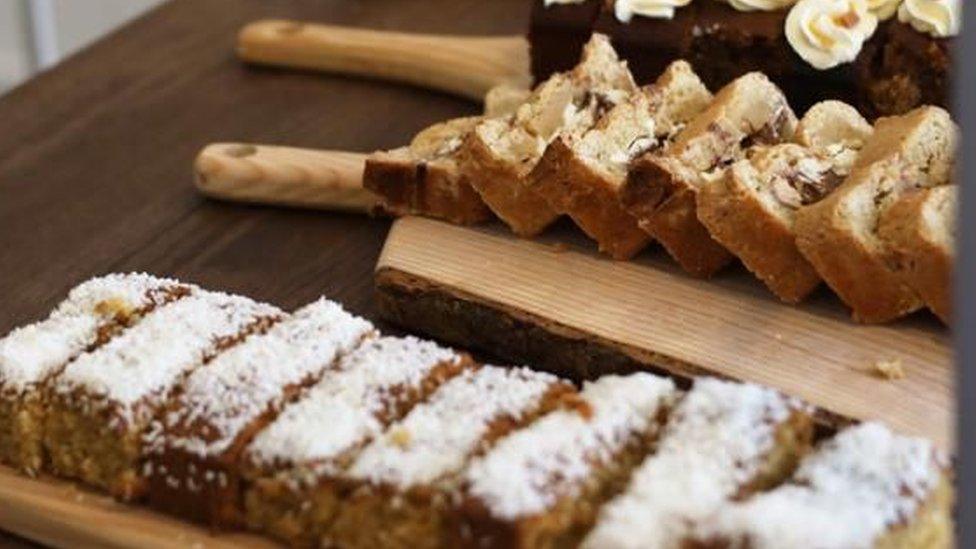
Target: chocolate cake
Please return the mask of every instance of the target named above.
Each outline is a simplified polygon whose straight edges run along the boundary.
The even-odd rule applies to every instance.
[[[890,20],[879,28],[876,39],[871,41],[865,48],[855,66],[857,87],[861,98],[860,104],[864,113],[872,117],[881,115],[906,112],[920,105],[931,104],[947,107],[951,86],[949,75],[952,64],[951,55],[952,39],[937,39],[919,32],[910,25],[896,20]]]
[[[869,117],[904,113],[922,104],[947,105],[953,36],[958,30],[958,0],[941,1],[942,17],[937,21],[928,21],[929,10],[916,17],[917,5],[936,1],[922,0],[875,2],[831,0],[800,0],[725,2],[709,0],[661,2],[653,16],[630,15],[630,0],[606,0],[593,15],[595,2],[535,0],[530,31],[533,76],[540,81],[571,66],[585,40],[582,26],[592,16],[592,31],[608,34],[621,57],[627,61],[639,85],[653,81],[673,60],[687,59],[711,90],[718,89],[738,77],[753,71],[762,71],[785,91],[796,111],[801,113],[818,101],[836,99],[856,105]],[[790,43],[791,17],[794,41],[835,39],[829,51]],[[835,25],[821,36],[824,24]],[[755,6],[751,11],[733,6]],[[841,13],[833,10],[849,7],[850,11]]]
[[[584,45],[589,39],[596,18],[600,11],[604,0],[586,0],[574,2],[568,2],[557,0],[538,0],[533,3],[529,34],[529,39],[531,50],[531,69],[537,83],[543,81],[553,74],[570,70],[578,63]]]

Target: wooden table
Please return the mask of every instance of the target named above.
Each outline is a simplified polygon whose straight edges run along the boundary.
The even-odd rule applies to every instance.
[[[234,140],[363,151],[399,146],[423,126],[446,118],[476,112],[479,106],[449,96],[392,84],[241,66],[232,53],[235,33],[244,22],[263,17],[296,18],[397,30],[481,34],[518,32],[527,24],[527,0],[175,0],[151,12],[0,99],[0,333],[44,315],[76,282],[104,272],[142,270],[248,295],[292,309],[325,293],[359,314],[374,318],[372,270],[389,225],[388,221],[349,215],[220,204],[200,198],[191,187],[190,166],[195,153],[209,141]],[[0,534],[0,545],[24,543]]]

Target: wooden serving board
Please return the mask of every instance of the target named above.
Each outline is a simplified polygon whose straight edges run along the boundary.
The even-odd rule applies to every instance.
[[[615,262],[600,256],[578,231],[564,223],[538,241],[519,240],[499,226],[471,229],[420,218],[403,218],[394,223],[377,266],[376,281],[380,311],[388,320],[462,346],[479,349],[510,361],[528,363],[563,374],[588,379],[602,373],[646,369],[666,372],[681,378],[709,374],[763,383],[816,404],[828,425],[853,420],[878,419],[902,432],[927,437],[945,449],[953,449],[953,360],[948,331],[925,313],[891,326],[854,325],[842,304],[825,289],[799,308],[780,304],[747,271],[734,269],[706,282],[682,274],[660,249],[650,249],[632,262]],[[898,361],[906,373],[903,379],[886,379],[877,372],[878,361]]]
[[[214,535],[206,529],[137,506],[122,504],[105,495],[85,489],[71,482],[44,477],[28,478],[0,465],[0,528],[46,545],[69,548],[86,547],[137,547],[144,549],[183,547],[198,549],[225,548],[259,549],[277,547],[272,541],[259,536],[239,533]]]

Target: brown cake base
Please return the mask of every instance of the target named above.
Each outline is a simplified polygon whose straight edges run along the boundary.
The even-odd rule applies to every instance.
[[[917,31],[909,25],[893,19],[881,24],[873,40],[867,44],[856,64],[856,86],[860,90],[859,105],[865,115],[873,118],[881,115],[906,112],[919,105],[930,104],[947,107],[951,88],[950,72],[952,67],[950,54],[952,39],[936,39]]]

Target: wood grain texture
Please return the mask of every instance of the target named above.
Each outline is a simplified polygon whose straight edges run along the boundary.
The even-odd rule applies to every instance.
[[[480,101],[491,88],[504,84],[524,87],[530,84],[528,41],[520,35],[500,37],[496,36],[466,37],[427,35],[349,28],[289,20],[262,20],[250,23],[241,30],[237,44],[238,55],[247,62],[284,67],[314,70],[404,82],[428,88],[441,90]]]
[[[375,209],[377,197],[363,186],[363,173],[366,154],[241,143],[218,143],[206,146],[195,159],[194,168],[197,189],[208,197],[232,201],[367,213]]]
[[[636,362],[684,376],[708,373],[766,384],[802,398],[838,416],[860,420],[878,419],[903,432],[926,437],[951,450],[953,427],[953,377],[952,354],[948,333],[931,316],[921,316],[887,327],[852,324],[840,302],[825,293],[804,307],[783,306],[743,270],[706,282],[680,273],[662,253],[645,254],[632,262],[614,262],[601,257],[573,231],[550,231],[549,241],[537,242],[514,238],[502,228],[469,229],[420,218],[404,218],[395,222],[376,268],[379,286],[406,286],[409,294],[424,286],[498,311],[512,318],[506,334],[492,340],[485,323],[475,318],[480,327],[467,331],[467,341],[454,341],[504,353],[510,345],[521,345],[525,326],[559,334],[568,341],[587,341],[632,358]],[[472,314],[456,304],[439,310],[437,320],[407,327],[432,330],[447,324],[453,328],[432,335],[453,339]],[[903,380],[886,380],[875,372],[878,361],[899,361],[907,374]],[[602,372],[597,361],[587,364],[587,375],[594,376]]]
[[[366,152],[400,146],[426,126],[448,118],[480,113],[480,104],[414,87],[340,76],[284,71],[242,65],[233,53],[237,32],[247,22],[272,17],[420,33],[476,35],[513,35],[524,31],[529,6],[522,0],[372,0],[179,0],[167,3],[0,98],[0,154],[0,333],[45,315],[75,283],[95,275],[118,270],[144,270],[248,295],[292,309],[325,293],[357,313],[378,321],[371,274],[390,222],[361,215],[228,204],[205,199],[194,188],[192,165],[197,153],[210,142],[235,141]],[[57,530],[61,516],[54,509],[47,515],[49,530]],[[38,489],[34,482],[24,480],[20,492]],[[0,529],[11,515],[0,510]],[[15,539],[0,533],[0,546]],[[109,524],[124,523],[125,513]]]
[[[278,545],[260,536],[245,534],[230,534],[212,535],[207,529],[141,508],[120,504],[108,497],[61,481],[46,478],[28,479],[5,467],[0,466],[0,516],[3,527],[15,533],[50,546],[63,547],[136,547],[147,549],[178,547],[223,548],[272,548]],[[55,526],[52,517],[57,517]]]

